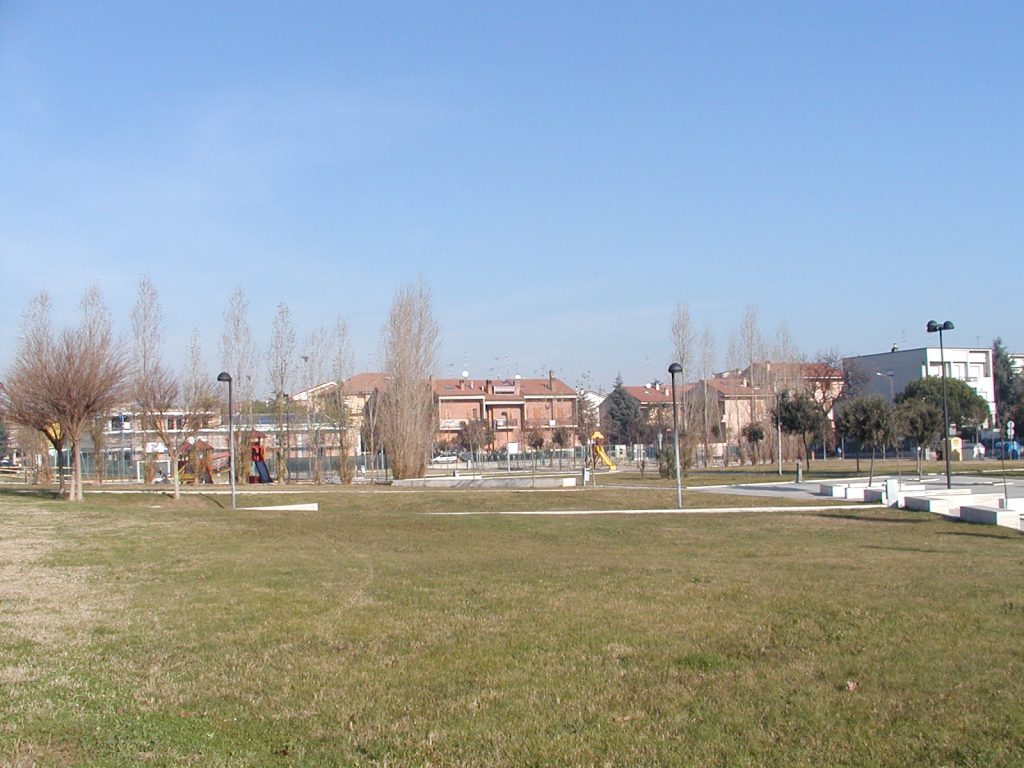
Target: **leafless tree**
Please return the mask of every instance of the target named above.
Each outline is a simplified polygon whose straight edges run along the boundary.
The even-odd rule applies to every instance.
[[[160,363],[160,351],[163,345],[162,309],[156,287],[148,277],[142,276],[139,281],[137,299],[130,313],[132,335],[131,396],[140,405],[136,425],[141,428],[144,459],[144,478],[147,483],[153,482],[155,471],[155,455],[146,449],[147,444],[152,444],[146,437],[153,428],[152,417],[141,404],[141,396],[149,378]]]
[[[734,332],[730,336],[726,352],[726,368],[734,373],[741,370],[745,359],[743,345],[739,336]],[[736,423],[731,425],[728,421],[727,410],[722,416],[722,420],[719,424],[721,432],[720,436],[724,445],[723,462],[727,467],[730,463],[729,440],[731,434],[736,434],[741,426],[738,421],[738,410],[734,416]]]
[[[184,377],[179,377],[158,363],[152,369],[146,380],[138,390],[140,404],[151,416],[153,430],[165,447],[170,461],[170,471],[174,500],[180,499],[179,459],[183,448],[187,450],[189,442],[208,421],[210,413],[215,404],[211,383],[206,378],[202,380],[193,377],[194,360],[189,371]]]
[[[88,433],[93,446],[94,466],[94,474],[98,483],[102,484],[105,478],[106,462],[106,433],[109,422],[108,413],[103,413],[93,418],[88,427]]]
[[[73,501],[83,500],[81,460],[81,436],[88,423],[95,417],[113,408],[121,397],[127,373],[127,358],[114,340],[109,312],[104,305],[99,289],[94,286],[87,289],[81,304],[80,322],[78,328],[65,330],[56,341],[53,366],[48,366],[48,375],[44,392],[52,407],[59,415],[58,421],[65,428],[72,450],[72,475],[68,498]]]
[[[292,387],[296,363],[296,336],[288,306],[283,302],[278,304],[273,323],[267,356],[269,385],[271,389],[276,427],[275,461],[279,478],[287,484],[290,478],[287,466],[287,455],[289,448],[289,432],[286,420],[288,413],[286,399]]]
[[[305,387],[307,391],[307,418],[306,437],[307,453],[314,484],[320,484],[322,480],[321,456],[323,439],[322,420],[322,408],[324,392],[320,387],[324,384],[330,355],[328,351],[330,346],[328,329],[321,325],[308,334],[304,341],[302,358]]]
[[[340,482],[351,483],[351,473],[348,456],[350,446],[349,433],[351,418],[345,388],[347,379],[351,376],[353,355],[347,323],[340,316],[327,334],[325,354],[329,356],[330,364],[329,376],[335,384],[334,388],[327,391],[321,400],[320,406],[325,418],[336,433],[339,465],[338,469]]]
[[[699,343],[698,368],[699,385],[702,389],[700,401],[701,405],[699,414],[702,431],[702,437],[704,448],[705,466],[709,465],[711,460],[710,443],[712,425],[720,423],[720,415],[716,399],[712,401],[708,380],[713,376],[715,360],[715,345],[713,331],[709,325],[705,325],[702,331]]]
[[[52,305],[47,292],[40,292],[31,300],[28,308],[23,315],[14,362],[0,389],[6,418],[13,423],[41,434],[56,452],[58,468],[58,494],[64,494],[63,454],[66,432],[59,422],[60,415],[46,392],[47,381],[52,375],[51,369],[57,364],[55,344],[51,323]],[[41,468],[44,479],[49,479],[49,463],[44,459]]]
[[[587,396],[585,391],[581,390],[577,393],[576,406],[576,433],[579,441],[584,450],[583,461],[585,467],[591,458],[590,453],[592,449],[592,434],[599,429],[600,415],[594,404]]]
[[[842,357],[835,347],[818,352],[814,360],[801,366],[804,387],[809,391],[822,410],[825,419],[823,441],[834,438],[834,415],[833,410],[837,401],[842,394],[843,386]]]
[[[767,401],[768,373],[767,346],[760,328],[760,310],[756,304],[750,304],[746,309],[739,328],[739,341],[742,357],[742,364],[747,372],[749,389],[749,423],[759,422],[767,413]],[[736,424],[737,440],[742,436],[741,425]]]
[[[695,334],[688,303],[677,302],[673,316],[671,331],[675,361],[681,366],[680,383],[685,384],[690,380],[693,369],[693,350],[695,338]],[[688,432],[687,398],[684,391],[681,398],[682,428],[684,432]]]
[[[381,433],[394,476],[398,479],[423,476],[437,426],[436,410],[430,381],[437,367],[439,340],[439,328],[433,314],[431,292],[426,283],[422,280],[397,290],[382,336],[385,370],[388,376],[387,390],[383,393],[380,409]]]
[[[773,361],[782,363],[795,361],[800,359],[800,354],[793,340],[787,324],[783,321],[778,325],[774,334],[773,341],[771,348],[771,357]]]
[[[240,286],[231,296],[228,309],[224,315],[224,325],[220,346],[222,369],[232,375],[235,395],[235,404],[240,416],[241,429],[236,430],[235,457],[247,455],[243,450],[251,436],[252,424],[252,400],[258,381],[258,372],[256,367],[257,351],[248,320],[248,302],[243,290]],[[237,481],[244,481],[248,464],[244,461],[237,461],[234,470]]]
[[[776,328],[771,349],[771,357],[774,364],[768,369],[765,387],[771,398],[773,405],[771,410],[773,414],[781,393],[799,391],[802,385],[800,363],[802,356],[793,340],[787,324],[783,320]],[[780,432],[775,419],[768,415],[764,420],[765,424],[771,426],[767,441],[772,461],[778,460],[779,446],[782,446],[784,454],[791,455],[796,442],[796,437]]]

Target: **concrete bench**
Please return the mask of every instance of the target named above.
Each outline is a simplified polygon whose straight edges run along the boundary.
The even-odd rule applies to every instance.
[[[966,522],[979,524],[996,525],[1020,531],[1024,529],[1022,523],[1024,516],[1020,511],[1009,509],[1001,509],[997,507],[978,505],[965,505],[960,507],[960,519]]]
[[[961,505],[962,499],[945,495],[929,495],[925,496],[905,496],[904,503],[905,508],[912,510],[931,512],[943,514],[948,514]]]
[[[864,488],[869,486],[868,481],[854,481],[831,482],[819,484],[818,495],[840,498],[849,498],[848,494],[849,488]]]

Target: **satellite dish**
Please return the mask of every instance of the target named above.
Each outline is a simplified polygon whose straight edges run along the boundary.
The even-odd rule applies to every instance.
[[[469,372],[465,370],[464,369],[461,373],[462,378],[468,378],[469,374]]]

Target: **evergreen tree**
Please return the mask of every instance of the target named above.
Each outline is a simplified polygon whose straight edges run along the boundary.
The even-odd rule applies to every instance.
[[[962,431],[972,431],[981,426],[990,416],[988,402],[962,380],[946,377],[946,383],[949,423],[955,425]],[[942,377],[930,376],[910,382],[896,398],[897,404],[916,399],[928,402],[942,413],[943,406]]]
[[[837,429],[847,436],[857,441],[861,448],[870,448],[872,452],[869,474],[869,484],[873,478],[873,464],[876,450],[895,444],[897,437],[896,423],[893,407],[885,398],[876,395],[870,396],[858,397],[845,401],[837,417]]]
[[[913,399],[898,403],[896,407],[898,427],[901,435],[915,442],[917,447],[917,462],[919,479],[922,474],[922,466],[923,450],[942,434],[942,410],[931,403],[923,400]]]
[[[607,438],[610,443],[633,444],[639,441],[643,426],[643,419],[638,401],[625,390],[621,376],[616,378],[613,390],[608,396],[608,402],[607,411],[609,423],[604,426],[608,433]]]
[[[1015,370],[1011,359],[1000,338],[996,338],[993,344],[993,369],[996,409],[1001,421],[1011,418],[1015,412],[1021,410],[1024,405],[1024,374]]]
[[[810,458],[810,443],[814,438],[823,436],[826,426],[826,419],[819,405],[809,393],[803,392],[794,393],[782,392],[773,413],[773,420],[780,424],[784,433],[800,435],[804,450],[805,467],[809,470]]]

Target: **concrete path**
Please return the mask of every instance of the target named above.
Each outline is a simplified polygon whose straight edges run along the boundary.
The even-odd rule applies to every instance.
[[[540,510],[530,511],[430,512],[425,514],[436,516],[482,516],[491,515],[514,516],[576,516],[599,515],[644,515],[695,514],[744,513],[781,512],[800,513],[811,511],[824,511],[848,509],[865,509],[865,504],[835,504],[815,506],[770,506],[672,509],[587,510]]]

